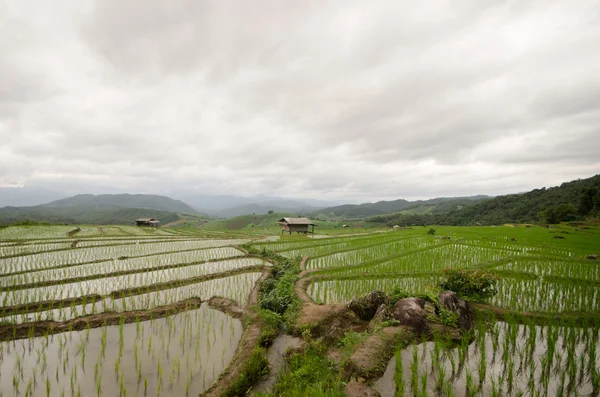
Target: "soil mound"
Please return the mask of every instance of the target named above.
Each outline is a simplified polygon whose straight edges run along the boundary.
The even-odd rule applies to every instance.
[[[307,303],[302,306],[300,315],[296,323],[297,329],[297,333],[301,333],[305,330],[308,329],[313,337],[323,336],[333,340],[338,339],[352,326],[361,324],[360,319],[345,305],[319,305]]]
[[[414,335],[413,330],[407,327],[398,326],[396,327],[387,327],[369,336],[354,352],[351,356],[345,368],[345,375],[350,376],[351,374],[363,377],[367,379],[374,379],[380,377],[385,371],[388,362],[394,353],[397,345],[401,342],[405,343],[413,339]]]
[[[375,390],[363,383],[353,380],[345,386],[344,391],[347,396],[352,397],[380,397],[380,394]]]

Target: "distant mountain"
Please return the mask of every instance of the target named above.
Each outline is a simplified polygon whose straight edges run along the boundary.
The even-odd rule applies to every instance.
[[[159,220],[164,224],[176,221],[180,218],[177,213],[152,209],[130,208],[111,206],[58,206],[54,207],[46,206],[32,206],[30,207],[8,207],[0,208],[0,225],[5,225],[10,223],[28,220],[36,222],[76,224],[118,224],[133,225],[136,218],[155,218]]]
[[[275,201],[257,204],[257,203],[243,205],[224,209],[217,211],[207,211],[212,215],[220,217],[230,217],[242,215],[257,214],[266,214],[270,211],[276,212],[302,214],[310,213],[318,209],[318,207],[309,206],[304,203],[293,201],[288,201],[278,200],[280,201]]]
[[[408,214],[438,213],[450,211],[455,209],[473,205],[480,201],[489,199],[491,196],[477,195],[479,196],[461,197],[448,197],[425,200],[410,201],[402,199],[391,201],[381,201],[374,203],[367,203],[355,205],[343,205],[321,209],[313,213],[313,215],[318,215],[348,219],[355,219],[400,212],[404,212]]]
[[[168,194],[170,196],[186,202],[199,211],[215,216],[227,217],[241,214],[264,213],[270,209],[275,211],[282,210],[286,212],[295,212],[299,209],[309,209],[313,210],[340,204],[340,201],[332,201],[298,198],[285,198],[274,196],[254,196],[248,197],[228,195],[216,195],[200,194],[192,192],[184,192],[174,191]],[[258,205],[261,207],[253,207],[243,208],[246,206],[253,206]]]
[[[187,204],[181,201],[164,196],[143,194],[105,194],[101,195],[81,194],[43,204],[43,207],[50,207],[54,208],[65,207],[119,207],[143,209],[150,209],[170,212],[194,214],[199,212]]]

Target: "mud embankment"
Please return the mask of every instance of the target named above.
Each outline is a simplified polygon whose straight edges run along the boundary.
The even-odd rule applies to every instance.
[[[263,327],[261,319],[255,311],[238,306],[236,302],[225,298],[217,297],[213,297],[208,302],[210,307],[221,311],[235,318],[241,319],[244,330],[242,337],[239,343],[234,357],[230,364],[222,373],[217,381],[207,390],[201,395],[207,397],[215,397],[226,395],[233,385],[244,373],[245,366],[253,352],[254,348],[258,346]],[[263,270],[262,276],[256,283],[249,297],[247,307],[255,305],[257,301],[261,283],[269,276],[269,270]]]
[[[156,307],[148,310],[132,311],[116,313],[114,312],[108,312],[84,316],[62,322],[50,321],[44,321],[0,326],[0,341],[4,341],[42,336],[65,332],[78,331],[87,329],[133,322],[150,320],[170,316],[181,312],[200,308],[202,301],[198,298],[191,298],[175,303]]]

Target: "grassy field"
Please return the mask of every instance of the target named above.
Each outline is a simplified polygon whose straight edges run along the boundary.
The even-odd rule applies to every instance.
[[[281,215],[263,216],[240,217],[236,225],[216,224],[199,228],[179,227],[159,229],[92,225],[21,226],[0,228],[0,396],[84,395],[197,395],[208,390],[228,368],[251,320],[243,321],[207,304],[212,297],[228,298],[243,308],[262,274],[268,274],[273,265],[258,255],[248,254],[243,247],[267,254],[272,251],[284,258],[306,257],[304,280],[311,300],[320,304],[343,303],[374,290],[391,291],[399,288],[414,296],[435,291],[443,268],[482,270],[498,275],[497,293],[487,302],[509,314],[499,322],[480,317],[470,340],[457,347],[439,339],[399,349],[381,382],[391,395],[597,395],[600,390],[600,325],[600,281],[600,264],[591,255],[600,253],[600,227],[559,225],[551,228],[511,225],[492,227],[435,227],[433,235],[428,227],[397,229],[340,228],[323,222],[316,236],[282,235],[272,221]],[[283,278],[293,283],[294,273]]]
[[[449,346],[446,340],[437,340],[399,350],[388,368],[385,379],[380,379],[382,395],[487,395],[597,395],[600,390],[600,330],[598,322],[589,320],[600,318],[600,266],[592,255],[600,253],[600,228],[587,226],[573,227],[562,225],[548,228],[525,225],[507,225],[494,227],[436,227],[433,235],[428,233],[429,227],[417,227],[383,233],[306,241],[280,241],[255,244],[260,249],[272,250],[286,256],[305,256],[309,258],[306,264],[308,284],[307,292],[313,301],[320,304],[344,303],[375,290],[381,290],[388,293],[398,288],[412,295],[426,295],[438,290],[442,270],[448,268],[483,270],[498,276],[497,294],[487,302],[511,314],[505,321],[491,322],[487,319],[479,319],[472,339],[459,346]]]

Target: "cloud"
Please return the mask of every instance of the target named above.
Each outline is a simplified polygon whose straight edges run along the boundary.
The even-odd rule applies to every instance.
[[[600,168],[600,75],[598,2],[579,0],[576,7],[561,1],[497,2],[355,2],[351,1],[305,2],[162,1],[104,0],[40,2],[9,0],[0,5],[0,141],[0,185],[58,185],[72,189],[157,192],[187,188],[215,194],[258,194],[339,199],[351,201],[517,192],[596,174]]]

